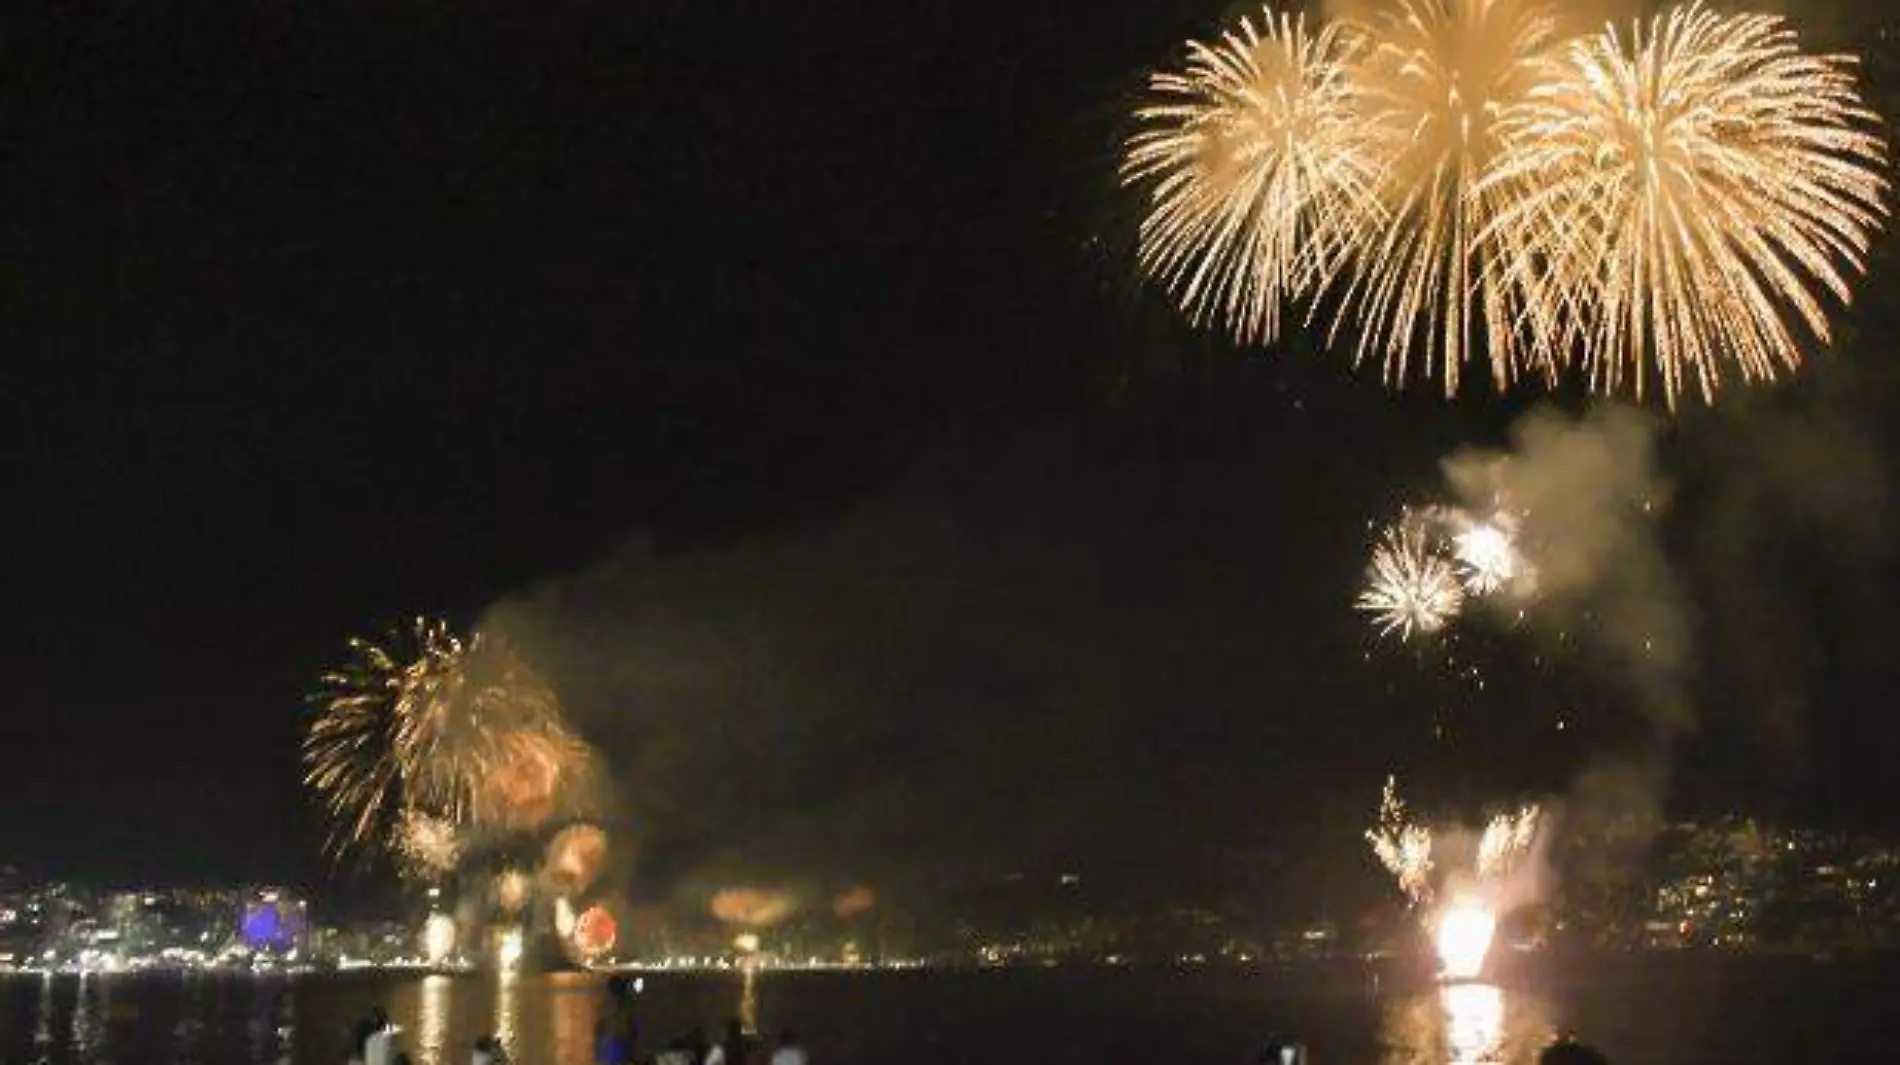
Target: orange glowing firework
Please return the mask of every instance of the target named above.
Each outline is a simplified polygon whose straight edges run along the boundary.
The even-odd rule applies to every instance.
[[[798,907],[796,898],[788,892],[768,889],[745,887],[732,887],[716,891],[709,902],[709,912],[721,922],[755,928],[770,927],[790,916]]]
[[[479,820],[511,827],[532,828],[559,812],[565,792],[573,791],[591,770],[592,754],[586,744],[564,729],[543,727],[512,730],[496,737],[495,750],[488,776],[476,799]]]
[[[873,909],[877,903],[876,893],[871,887],[859,885],[834,897],[832,904],[833,914],[841,919],[848,919]]]
[[[1259,25],[1244,17],[1214,45],[1192,42],[1183,72],[1158,74],[1151,81],[1152,101],[1135,113],[1143,129],[1130,139],[1122,169],[1124,183],[1145,187],[1150,205],[1140,228],[1140,259],[1147,272],[1168,288],[1195,324],[1221,320],[1240,342],[1275,340],[1285,300],[1323,291],[1380,212],[1375,192],[1381,166],[1369,150],[1368,128],[1355,112],[1345,68],[1358,54],[1357,37],[1332,26],[1309,35],[1303,18],[1262,10]]]
[[[499,874],[495,879],[492,890],[496,906],[505,915],[513,915],[519,912],[527,900],[531,884],[529,878],[518,870],[508,869]]]
[[[552,838],[547,846],[542,878],[553,892],[559,895],[574,895],[585,891],[598,877],[607,855],[608,839],[605,831],[595,825],[575,824],[563,829]]]
[[[582,913],[574,924],[571,940],[576,950],[583,956],[590,959],[599,957],[612,949],[617,939],[618,929],[617,923],[609,911],[599,905],[594,905]]]
[[[1500,188],[1529,183],[1537,190],[1495,216],[1494,229],[1535,234],[1517,252],[1549,263],[1544,307],[1580,316],[1585,366],[1595,389],[1643,394],[1653,376],[1671,407],[1692,388],[1711,401],[1727,363],[1745,380],[1769,380],[1800,364],[1800,343],[1783,315],[1787,310],[1824,343],[1830,334],[1820,294],[1849,300],[1849,275],[1863,272],[1871,238],[1885,216],[1886,149],[1855,89],[1851,58],[1800,54],[1794,32],[1777,16],[1715,14],[1696,2],[1635,27],[1627,40],[1613,28],[1573,43],[1546,65],[1537,88],[1505,113],[1506,150],[1491,181]],[[1526,262],[1514,271],[1528,276],[1540,268]]]

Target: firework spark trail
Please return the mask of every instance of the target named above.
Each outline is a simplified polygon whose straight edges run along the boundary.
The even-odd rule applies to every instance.
[[[1369,129],[1355,110],[1346,71],[1362,50],[1360,35],[1334,25],[1309,34],[1304,18],[1262,10],[1258,27],[1245,17],[1214,45],[1193,42],[1183,71],[1157,74],[1151,81],[1152,102],[1135,112],[1142,129],[1130,139],[1122,167],[1123,184],[1145,186],[1151,206],[1139,229],[1141,266],[1173,293],[1190,320],[1198,325],[1219,319],[1240,342],[1276,340],[1286,299],[1323,292],[1381,212],[1376,195],[1381,167],[1370,151]]]
[[[1541,822],[1541,809],[1535,805],[1526,805],[1511,813],[1499,814],[1491,819],[1480,838],[1477,861],[1477,873],[1484,880],[1498,880],[1510,875],[1530,852]]]
[[[1536,87],[1501,118],[1505,147],[1487,184],[1511,201],[1492,221],[1492,232],[1533,231],[1539,238],[1515,249],[1520,259],[1538,256],[1550,265],[1539,304],[1549,314],[1581,312],[1584,362],[1594,390],[1642,394],[1653,375],[1672,409],[1691,386],[1712,402],[1726,358],[1746,381],[1768,380],[1800,364],[1799,342],[1783,313],[1786,307],[1822,343],[1830,338],[1821,292],[1849,301],[1849,274],[1864,273],[1868,246],[1886,215],[1886,149],[1857,93],[1851,57],[1802,55],[1794,32],[1778,16],[1717,14],[1694,2],[1634,26],[1627,39],[1613,27],[1571,43],[1543,67]],[[1537,268],[1521,264],[1512,269],[1521,277]]]
[[[420,619],[379,644],[363,639],[350,640],[351,657],[340,667],[324,675],[311,701],[316,712],[304,739],[306,783],[316,792],[333,822],[328,848],[334,856],[386,848],[404,852],[415,816],[443,822],[455,830],[525,827],[544,819],[578,792],[591,767],[588,747],[563,726],[553,691],[505,645],[477,635],[464,643],[440,620]]]
[[[1526,237],[1493,224],[1523,193],[1530,174],[1513,181],[1490,173],[1499,148],[1499,117],[1530,94],[1545,54],[1559,41],[1554,7],[1534,0],[1400,0],[1363,30],[1374,43],[1352,73],[1362,117],[1377,142],[1373,152],[1386,166],[1382,192],[1391,221],[1361,253],[1356,274],[1334,325],[1334,335],[1349,318],[1360,330],[1358,357],[1382,349],[1387,384],[1400,385],[1413,371],[1415,343],[1422,377],[1441,376],[1445,394],[1455,394],[1475,346],[1488,340],[1492,376],[1501,392],[1525,369],[1553,378],[1558,327],[1541,302],[1522,297],[1516,279],[1498,267]]]
[[[1394,876],[1401,890],[1413,904],[1430,901],[1432,887],[1431,876],[1433,870],[1431,829],[1410,821],[1403,801],[1398,795],[1395,777],[1388,777],[1383,794],[1378,819],[1374,828],[1367,831],[1366,838],[1383,866]]]
[[[1435,551],[1425,529],[1408,517],[1383,531],[1367,572],[1367,583],[1356,602],[1356,608],[1369,614],[1382,635],[1397,634],[1408,641],[1414,633],[1430,634],[1440,630],[1463,609],[1465,594],[1453,563]]]

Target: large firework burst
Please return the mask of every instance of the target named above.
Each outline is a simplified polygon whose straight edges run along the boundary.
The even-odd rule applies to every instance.
[[[1856,92],[1849,57],[1801,55],[1794,31],[1774,15],[1719,15],[1695,3],[1634,27],[1627,39],[1613,27],[1568,44],[1540,73],[1539,83],[1504,119],[1506,149],[1487,185],[1515,203],[1495,216],[1495,232],[1533,232],[1539,239],[1515,250],[1547,261],[1551,279],[1540,303],[1548,310],[1581,309],[1584,361],[1594,389],[1642,394],[1653,377],[1671,407],[1691,387],[1712,400],[1726,362],[1747,381],[1772,378],[1800,364],[1800,344],[1786,311],[1822,342],[1830,335],[1821,294],[1849,300],[1849,274],[1863,272],[1869,244],[1884,215],[1886,150]],[[1514,271],[1522,277],[1540,267],[1524,262]]]
[[[1397,385],[1413,374],[1439,377],[1448,396],[1458,390],[1463,368],[1487,342],[1491,375],[1501,390],[1527,368],[1549,378],[1554,372],[1557,321],[1541,314],[1545,306],[1522,296],[1518,279],[1498,267],[1525,235],[1491,225],[1522,192],[1519,183],[1499,180],[1490,173],[1499,148],[1499,117],[1529,94],[1543,58],[1559,37],[1554,7],[1535,0],[1400,0],[1363,30],[1374,43],[1353,70],[1363,122],[1374,137],[1386,178],[1381,187],[1390,221],[1365,245],[1338,321],[1356,325],[1360,357],[1381,352],[1388,382]]]
[[[1150,207],[1140,226],[1140,260],[1147,271],[1169,289],[1196,325],[1219,320],[1242,342],[1276,339],[1285,300],[1323,290],[1379,213],[1375,193],[1380,171],[1366,127],[1354,109],[1346,69],[1359,53],[1359,36],[1332,25],[1310,34],[1303,18],[1262,10],[1259,24],[1245,17],[1215,44],[1191,43],[1184,70],[1154,75],[1151,101],[1135,112],[1142,129],[1130,139],[1123,165],[1124,182],[1145,187]]]
[[[1726,368],[1748,381],[1770,379],[1797,367],[1805,338],[1829,339],[1825,302],[1845,302],[1885,214],[1887,149],[1855,88],[1851,58],[1803,55],[1788,24],[1770,15],[1718,15],[1695,3],[1636,26],[1567,40],[1550,0],[1391,0],[1369,19],[1308,30],[1303,21],[1267,11],[1208,44],[1192,43],[1184,70],[1157,76],[1122,165],[1124,181],[1147,190],[1140,259],[1197,324],[1220,322],[1241,342],[1272,342],[1289,302],[1330,309],[1330,340],[1353,334],[1357,361],[1379,359],[1388,385],[1437,377],[1447,395],[1460,389],[1467,365],[1485,363],[1499,389],[1527,376],[1550,382],[1578,364],[1594,390],[1611,393],[1659,388],[1670,407],[1691,390],[1711,400]]]
[[[329,848],[335,855],[390,846],[403,850],[417,838],[413,828],[435,824],[448,826],[451,839],[462,828],[523,827],[546,818],[587,772],[587,747],[561,724],[557,700],[548,685],[503,643],[476,636],[464,642],[439,620],[419,619],[379,643],[353,638],[349,660],[321,678],[322,688],[311,697],[315,712],[303,744],[307,783],[316,791],[333,821]]]

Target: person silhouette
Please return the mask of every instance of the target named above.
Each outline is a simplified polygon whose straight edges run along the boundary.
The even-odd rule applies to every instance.
[[[1542,1051],[1537,1060],[1537,1065],[1609,1065],[1608,1059],[1601,1052],[1577,1042],[1567,1035]]]

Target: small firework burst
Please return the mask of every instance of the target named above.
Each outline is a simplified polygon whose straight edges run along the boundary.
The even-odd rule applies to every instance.
[[[1507,512],[1499,512],[1486,519],[1475,520],[1460,514],[1456,517],[1457,528],[1450,534],[1452,553],[1459,566],[1465,588],[1474,597],[1487,597],[1528,581],[1531,570],[1518,544],[1519,522]]]
[[[1396,634],[1407,641],[1415,634],[1431,634],[1440,631],[1464,608],[1465,590],[1452,563],[1434,551],[1426,532],[1413,521],[1405,520],[1385,530],[1375,551],[1367,574],[1367,584],[1354,605],[1371,616],[1381,635]]]
[[[456,827],[452,822],[412,809],[404,811],[399,826],[395,849],[401,860],[401,868],[408,877],[419,880],[437,879],[453,870],[460,857],[461,843]]]

